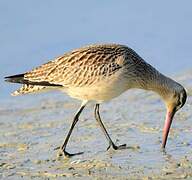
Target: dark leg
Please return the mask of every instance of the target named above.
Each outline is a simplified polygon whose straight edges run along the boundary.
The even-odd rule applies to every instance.
[[[82,154],[83,152],[71,154],[66,151],[66,147],[69,140],[71,134],[73,130],[73,129],[78,121],[79,119],[79,117],[84,108],[85,108],[86,104],[87,103],[83,103],[80,108],[77,112],[75,116],[69,131],[65,140],[63,144],[60,149],[62,153],[63,154],[59,154],[60,156],[63,155],[70,157],[71,156]]]
[[[114,150],[120,149],[124,149],[126,148],[126,144],[120,145],[121,146],[116,146],[113,142],[104,126],[104,125],[101,120],[101,118],[99,112],[99,104],[96,104],[95,109],[95,117],[101,128],[109,143],[109,145],[107,149],[107,150],[110,149],[111,145]]]

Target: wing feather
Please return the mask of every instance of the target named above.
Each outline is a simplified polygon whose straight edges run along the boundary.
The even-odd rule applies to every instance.
[[[97,45],[95,46],[90,46],[83,48],[74,50],[59,57],[54,60],[40,66],[28,72],[24,75],[24,79],[29,80],[33,82],[48,82],[54,84],[59,84],[67,87],[70,86],[77,86],[77,87],[94,84],[95,82],[112,75],[121,69],[123,65],[126,51],[126,47],[121,45]]]

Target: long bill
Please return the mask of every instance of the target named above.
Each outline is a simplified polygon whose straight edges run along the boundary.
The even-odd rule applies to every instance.
[[[162,148],[165,148],[169,132],[172,122],[175,112],[175,110],[169,111],[168,109],[167,111],[166,118],[163,131],[163,137],[162,144]]]

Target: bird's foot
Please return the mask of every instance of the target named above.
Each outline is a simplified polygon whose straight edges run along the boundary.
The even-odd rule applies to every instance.
[[[126,148],[128,147],[126,146],[128,145],[124,144],[117,146],[113,143],[109,145],[107,149],[108,150],[112,148],[115,150],[127,149]]]
[[[76,155],[80,155],[84,153],[83,152],[73,153],[69,153],[66,151],[62,149],[60,149],[57,155],[59,157],[63,156],[69,158]]]

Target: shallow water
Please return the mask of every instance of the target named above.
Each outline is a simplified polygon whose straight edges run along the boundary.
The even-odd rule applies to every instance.
[[[112,150],[106,151],[108,145],[106,140],[93,117],[93,104],[88,105],[81,117],[79,122],[73,133],[67,148],[69,152],[78,152],[84,151],[84,154],[69,158],[58,157],[55,148],[61,144],[68,131],[73,115],[80,104],[64,95],[57,93],[50,93],[42,95],[17,97],[1,102],[0,111],[0,116],[1,120],[0,125],[0,152],[1,156],[0,161],[0,177],[5,179],[14,177],[14,179],[22,177],[27,178],[41,178],[76,177],[103,179],[107,178],[122,179],[168,179],[181,178],[192,179],[192,140],[191,136],[192,128],[192,113],[191,109],[192,105],[192,72],[187,72],[174,78],[179,81],[186,87],[189,95],[186,105],[179,111],[175,117],[165,153],[161,149],[161,136],[165,113],[164,105],[156,94],[139,90],[132,90],[128,91],[121,96],[101,106],[101,115],[104,122],[114,141],[118,144],[127,143],[129,149],[116,151]]]

